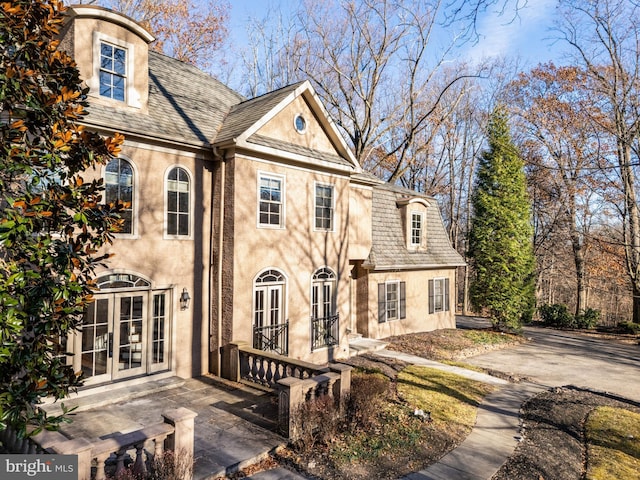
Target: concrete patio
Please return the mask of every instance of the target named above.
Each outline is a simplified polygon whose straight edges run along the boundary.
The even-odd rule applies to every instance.
[[[241,384],[223,381],[217,378],[205,376],[186,380],[175,377],[170,377],[138,385],[119,388],[115,385],[104,391],[74,398],[64,402],[67,407],[78,406],[72,423],[62,427],[61,432],[70,438],[103,439],[115,433],[127,433],[162,421],[161,413],[166,410],[181,407],[187,408],[199,414],[195,419],[195,460],[194,479],[199,480],[219,477],[236,471],[268,455],[270,451],[286,444],[286,439],[275,433],[276,427],[277,406],[271,395],[261,390]],[[47,410],[53,413],[58,409],[58,404],[48,405]]]

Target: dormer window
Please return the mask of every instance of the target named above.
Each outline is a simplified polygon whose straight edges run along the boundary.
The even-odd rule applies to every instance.
[[[127,65],[127,50],[105,42],[100,42],[100,68],[99,79],[100,85],[99,90],[101,96],[121,101],[125,101]]]
[[[429,204],[425,198],[415,197],[410,198],[405,198],[397,201],[404,235],[405,244],[408,251],[413,252],[423,252],[427,250],[427,242],[426,221]]]
[[[136,55],[136,50],[134,45],[120,38],[108,35],[98,31],[93,31],[93,76],[87,81],[90,88],[90,94],[106,101],[117,102],[119,106],[126,106],[138,108],[142,107],[142,84],[140,79],[144,74],[136,63],[139,59]]]
[[[411,227],[410,240],[411,246],[415,247],[419,247],[422,243],[423,233],[423,214],[418,212],[411,212]]]

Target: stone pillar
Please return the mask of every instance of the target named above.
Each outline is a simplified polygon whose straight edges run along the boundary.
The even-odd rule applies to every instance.
[[[308,380],[303,380],[293,377],[287,377],[278,380],[279,396],[278,419],[278,430],[287,438],[294,440],[297,438],[297,431],[295,423],[295,413],[297,408],[304,400],[304,394],[307,387]]]
[[[58,454],[67,455],[76,455],[78,459],[78,480],[91,480],[92,449],[92,445],[86,438],[77,438],[60,443],[51,446],[51,450]]]
[[[342,403],[343,399],[350,393],[351,375],[352,367],[348,365],[337,363],[333,363],[329,365],[330,371],[340,374],[340,378],[334,385],[334,390],[333,394],[336,399]]]
[[[181,406],[180,408],[168,410],[163,413],[164,422],[174,426],[174,434],[169,436],[166,441],[166,449],[172,450],[177,455],[187,455],[194,460],[194,419],[198,414]]]
[[[226,345],[222,348],[221,371],[221,377],[233,381],[237,382],[241,379],[240,368],[240,360],[239,351],[241,347],[249,345],[245,342],[239,341],[237,342],[232,342]]]

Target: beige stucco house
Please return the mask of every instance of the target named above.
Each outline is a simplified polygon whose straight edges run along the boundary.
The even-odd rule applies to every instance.
[[[244,341],[256,348],[310,362],[323,363],[349,356],[349,339],[358,334],[372,338],[454,326],[454,272],[463,260],[450,246],[435,199],[389,185],[363,172],[309,83],[303,82],[248,100],[196,68],[148,49],[154,37],[129,18],[89,4],[71,7],[60,45],[72,54],[90,90],[90,115],[84,120],[88,127],[108,136],[118,131],[126,136],[121,156],[100,169],[86,174],[105,179],[105,201],[120,199],[129,202],[124,228],[108,251],[114,254],[107,268],[97,272],[96,300],[87,311],[82,331],[68,341],[77,368],[85,373],[88,386],[151,375],[197,376],[207,372],[220,374],[220,350],[231,342]]]

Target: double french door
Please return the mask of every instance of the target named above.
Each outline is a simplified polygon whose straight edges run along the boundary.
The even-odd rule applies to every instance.
[[[284,320],[283,297],[284,285],[277,284],[273,285],[262,285],[256,288],[254,294],[254,324],[253,347],[260,350],[269,351],[283,355],[288,355],[288,322]]]
[[[89,304],[83,320],[82,329],[76,337],[75,346],[74,366],[83,372],[86,379],[85,384],[94,384],[169,369],[169,326],[168,291],[149,291],[139,291],[97,294],[93,303]]]

